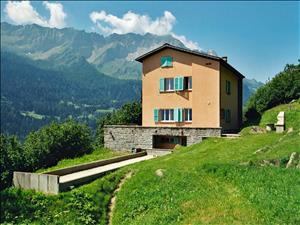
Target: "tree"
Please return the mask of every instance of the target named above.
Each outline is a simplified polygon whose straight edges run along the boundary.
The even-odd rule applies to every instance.
[[[54,165],[60,160],[66,158],[71,158],[79,156],[92,151],[92,141],[91,130],[86,125],[80,124],[73,120],[69,120],[63,123],[56,123],[54,122],[49,125],[43,127],[35,132],[31,132],[26,138],[24,144],[24,149],[25,155],[29,162],[29,167],[33,170]]]
[[[11,185],[12,178],[13,174],[13,171],[18,170],[22,170],[26,169],[26,160],[23,156],[23,150],[21,145],[16,136],[9,136],[2,134],[0,136],[0,148],[1,152],[0,163],[0,169],[1,173],[0,177],[1,185],[1,189]]]
[[[289,64],[285,67],[283,71],[278,74],[271,80],[263,86],[258,89],[255,94],[251,96],[248,102],[246,115],[247,119],[252,119],[251,114],[257,116],[257,113],[260,114],[266,110],[275,106],[281,104],[287,103],[294,99],[300,99],[300,64],[298,63],[297,65]]]
[[[96,137],[95,139],[96,145],[101,146],[103,146],[104,140],[104,129],[103,129],[105,125],[126,125],[133,124],[140,125],[142,122],[142,107],[140,102],[133,102],[131,103],[127,103],[120,108],[120,109],[108,114],[105,116],[100,118],[97,123]]]

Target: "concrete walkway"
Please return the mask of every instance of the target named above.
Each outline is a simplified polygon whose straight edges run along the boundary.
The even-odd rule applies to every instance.
[[[139,158],[130,159],[115,163],[109,164],[110,165],[101,166],[94,168],[73,173],[62,176],[59,177],[59,182],[60,184],[71,183],[81,179],[86,178],[92,177],[103,173],[106,172],[120,168],[128,165],[147,160],[151,159],[155,157],[154,155],[145,155],[147,156],[137,157]]]

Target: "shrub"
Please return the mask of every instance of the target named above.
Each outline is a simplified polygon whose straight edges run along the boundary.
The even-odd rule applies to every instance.
[[[3,134],[1,134],[0,139],[0,148],[1,152],[0,161],[0,169],[1,173],[0,177],[1,185],[1,189],[11,185],[13,171],[16,170],[20,170],[25,169],[26,161],[27,160],[23,158],[23,150],[20,143],[17,138],[18,137],[12,136],[7,136]]]
[[[60,124],[56,123],[51,123],[50,125],[42,127],[42,128],[35,132],[31,132],[26,138],[24,144],[25,157],[28,159],[28,166],[31,170],[35,170],[41,168],[55,165],[58,161],[64,158],[71,158],[79,156],[92,151],[92,141],[91,132],[89,128],[85,125],[79,124],[72,120],[69,120],[65,122]]]
[[[291,64],[291,65],[287,64],[283,71],[278,74],[270,81],[263,86],[258,89],[255,94],[251,96],[247,104],[248,111],[246,114],[247,119],[252,119],[251,116],[257,117],[257,113],[261,114],[264,111],[277,105],[287,103],[294,99],[300,99],[300,64],[295,65]]]
[[[142,122],[142,107],[140,102],[131,102],[133,103],[128,103],[122,106],[120,109],[108,114],[105,116],[100,118],[97,123],[96,140],[96,145],[101,146],[103,146],[104,140],[104,131],[103,129],[105,125],[122,125],[135,124],[140,125]]]

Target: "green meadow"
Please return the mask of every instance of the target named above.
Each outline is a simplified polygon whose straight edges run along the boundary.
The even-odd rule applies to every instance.
[[[285,168],[292,152],[300,152],[300,103],[295,103],[287,105],[281,105],[265,112],[262,116],[260,124],[262,129],[266,123],[275,122],[278,111],[285,110],[286,116],[287,131],[281,134],[273,132],[254,132],[250,126],[243,129],[239,138],[207,138],[203,142],[187,147],[177,148],[172,154],[126,167],[117,171],[107,174],[93,182],[55,196],[10,188],[1,192],[2,209],[1,214],[1,221],[7,224],[108,224],[108,206],[114,191],[125,174],[131,171],[134,175],[125,182],[120,190],[116,195],[116,205],[112,215],[112,225],[133,224],[139,225],[144,224],[162,225],[191,224],[195,225],[206,224],[251,224],[255,225],[264,224],[300,224],[300,168]],[[64,160],[50,170],[97,159],[96,155],[102,151],[106,151],[101,158],[115,156],[111,151],[98,149],[89,155],[71,160]]]

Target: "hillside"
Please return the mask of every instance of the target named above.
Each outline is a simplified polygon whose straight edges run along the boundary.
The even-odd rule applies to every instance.
[[[44,69],[36,66],[34,61],[8,52],[1,52],[1,132],[5,132],[23,137],[29,132],[49,123],[54,120],[62,121],[69,117],[74,118],[80,121],[88,122],[92,127],[95,127],[96,120],[100,115],[113,109],[118,108],[128,101],[138,100],[140,95],[140,83],[137,81],[124,81],[109,77],[102,74],[87,65],[85,69],[82,62],[80,68],[73,67],[72,70],[56,71],[49,69]],[[83,68],[86,72],[80,72]]]
[[[293,127],[294,131],[282,134],[270,133],[251,133],[249,128],[245,128],[242,137],[234,139],[210,138],[198,144],[188,147],[179,149],[171,155],[131,167],[135,174],[130,180],[125,183],[117,197],[117,203],[112,224],[243,224],[299,224],[300,200],[300,169],[284,169],[291,152],[300,152],[299,126],[300,122],[300,103],[295,103],[290,106],[286,105],[280,106],[265,113],[262,118],[262,122],[271,119],[276,119],[278,109],[286,111],[287,127]],[[257,154],[253,153],[259,149],[265,149]]]
[[[19,191],[11,189],[1,193],[5,210],[1,214],[1,221],[5,217],[7,222],[22,222],[38,224],[59,224],[60,222],[74,224],[107,224],[109,200],[112,196],[120,181],[130,170],[134,175],[124,183],[116,198],[116,207],[112,215],[112,224],[196,224],[256,224],[299,224],[300,198],[300,170],[296,168],[284,168],[292,152],[300,152],[299,126],[300,122],[300,103],[296,102],[292,104],[278,106],[265,112],[262,119],[260,132],[262,130],[264,121],[275,121],[277,111],[282,110],[286,111],[287,128],[293,127],[293,131],[285,132],[283,134],[256,132],[250,127],[243,129],[241,138],[208,138],[201,143],[186,147],[180,147],[172,154],[152,160],[133,165],[109,174],[93,182],[57,196],[49,196],[28,191]],[[84,156],[80,159],[69,160],[67,166],[83,161],[89,157]],[[14,207],[10,204],[10,200],[15,202]],[[254,153],[259,149],[264,149],[259,153]]]

